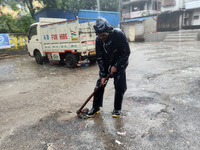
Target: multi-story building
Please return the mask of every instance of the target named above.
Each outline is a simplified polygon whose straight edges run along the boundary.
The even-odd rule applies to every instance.
[[[183,16],[183,28],[200,28],[200,0],[185,0],[185,8]]]
[[[185,29],[189,29],[200,28],[200,16],[199,18],[200,12],[200,0],[163,0],[162,3],[161,10],[161,14],[159,15],[158,22],[158,26],[159,31],[170,31]]]
[[[134,41],[138,39],[143,39],[144,35],[147,33],[149,33],[161,31],[175,31],[183,29],[200,29],[200,0],[122,0],[121,22],[121,26],[122,30],[126,33],[127,37],[130,41]]]
[[[156,32],[157,23],[156,18],[157,20],[156,16],[160,13],[161,7],[161,0],[122,0],[122,5],[121,18],[122,22],[120,24],[121,29],[124,31],[129,41],[139,41],[144,40],[144,34],[147,33],[152,32]]]
[[[161,13],[159,14],[158,21],[158,31],[173,31],[181,29],[183,24],[183,15],[185,8],[185,0],[162,0],[161,9]]]
[[[161,0],[122,0],[122,15],[121,17],[122,21],[126,20],[140,17],[156,15],[158,13],[159,13],[161,6]]]

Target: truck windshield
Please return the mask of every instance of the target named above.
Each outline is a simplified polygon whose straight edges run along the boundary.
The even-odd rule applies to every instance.
[[[37,35],[37,26],[32,26],[29,31],[28,38],[30,41],[32,37],[32,36]]]

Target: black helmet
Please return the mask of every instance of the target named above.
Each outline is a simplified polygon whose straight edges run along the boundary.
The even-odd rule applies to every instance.
[[[111,32],[113,28],[111,26],[106,19],[102,17],[98,17],[93,27],[94,27],[95,32],[98,33]]]

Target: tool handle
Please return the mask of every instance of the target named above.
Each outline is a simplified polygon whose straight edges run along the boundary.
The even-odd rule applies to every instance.
[[[81,111],[92,97],[99,89],[99,88],[103,86],[101,83],[98,87],[98,89],[97,87],[94,91],[88,98],[85,102],[80,108],[81,109],[77,110],[77,113],[76,111],[77,115],[79,115]],[[105,81],[108,80],[111,75],[110,73],[105,79]]]

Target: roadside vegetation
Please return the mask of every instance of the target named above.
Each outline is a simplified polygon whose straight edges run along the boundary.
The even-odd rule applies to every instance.
[[[64,11],[69,10],[75,15],[73,16],[77,16],[80,9],[95,10],[97,10],[99,7],[101,11],[119,11],[119,0],[108,0],[110,1],[104,0],[50,0],[52,1],[46,0],[0,0],[0,33],[27,33],[30,25],[35,22],[35,13],[45,8],[47,8],[60,9]],[[6,13],[3,11],[5,7],[8,7],[12,9],[12,11],[17,12],[17,16],[13,16],[13,14],[11,13]],[[37,3],[41,6],[37,6],[35,2],[39,2]],[[19,4],[24,7],[19,8]],[[99,5],[98,7],[98,3],[99,1]],[[26,8],[28,9],[23,9]]]

